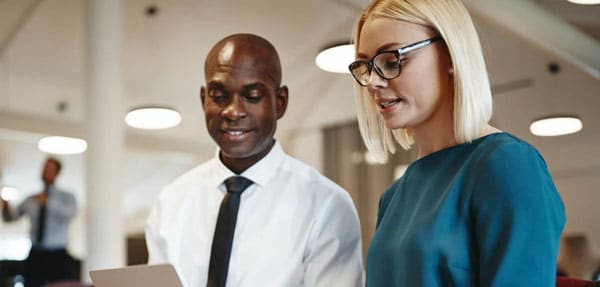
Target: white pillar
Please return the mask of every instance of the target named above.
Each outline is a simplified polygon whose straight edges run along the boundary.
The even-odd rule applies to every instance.
[[[119,267],[125,264],[125,242],[121,212],[121,197],[123,186],[123,178],[121,170],[123,163],[123,116],[121,98],[121,0],[88,0],[86,9],[87,17],[86,41],[87,57],[87,79],[86,128],[88,144],[86,163],[87,206],[86,235],[86,256],[82,273],[87,278],[88,270]]]

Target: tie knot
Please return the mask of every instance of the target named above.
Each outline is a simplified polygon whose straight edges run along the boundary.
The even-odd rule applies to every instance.
[[[239,193],[243,192],[246,188],[252,184],[252,181],[244,177],[240,176],[234,176],[227,178],[224,182],[227,189],[227,192],[235,193]]]

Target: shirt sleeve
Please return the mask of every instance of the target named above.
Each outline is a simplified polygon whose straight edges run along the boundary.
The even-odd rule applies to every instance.
[[[17,206],[16,211],[11,208],[10,204],[5,208],[2,211],[2,217],[5,222],[11,222],[16,220],[20,218],[25,212],[27,202],[31,200],[32,199],[28,198],[22,202]]]
[[[160,235],[161,218],[160,213],[160,203],[161,202],[157,201],[152,209],[147,221],[145,229],[145,238],[149,257],[148,260],[148,264],[152,264],[163,263],[167,262],[166,249],[166,244],[164,239]]]
[[[564,207],[547,169],[545,162],[534,148],[523,143],[511,143],[497,149],[483,159],[475,172],[476,184],[474,185],[472,209],[479,261],[479,286],[554,286],[559,239],[565,222]]]
[[[347,193],[339,192],[330,198],[317,218],[309,238],[309,245],[304,259],[305,267],[304,286],[310,287],[315,286],[331,287],[340,286],[364,286],[363,273],[360,228],[357,214],[351,199]]]

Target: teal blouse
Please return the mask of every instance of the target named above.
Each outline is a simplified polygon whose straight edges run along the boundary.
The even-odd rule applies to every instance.
[[[402,177],[395,182],[381,197],[376,230],[368,251],[366,269],[367,287],[414,286],[554,286],[559,239],[565,222],[564,207],[543,159],[534,147],[508,133],[495,133],[464,144],[457,145],[431,154],[412,163]]]

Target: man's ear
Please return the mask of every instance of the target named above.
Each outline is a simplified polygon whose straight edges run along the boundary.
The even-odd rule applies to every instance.
[[[277,89],[276,96],[277,119],[279,119],[284,115],[287,108],[288,100],[288,87],[284,85]]]
[[[202,86],[200,90],[200,97],[202,105],[203,108],[204,106],[205,98],[206,90],[204,86]]]

